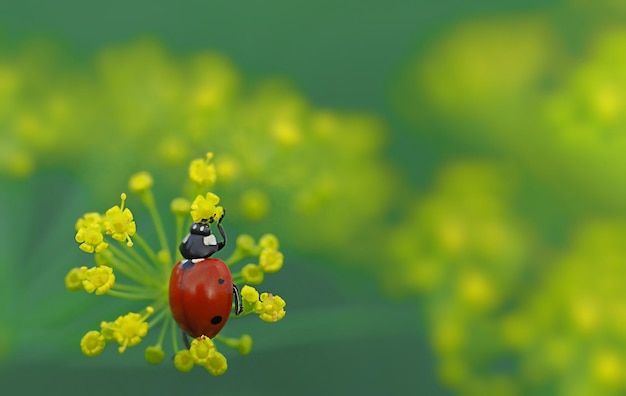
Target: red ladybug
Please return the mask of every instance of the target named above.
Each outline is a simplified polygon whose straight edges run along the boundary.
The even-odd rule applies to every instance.
[[[232,281],[232,276],[226,264],[222,260],[208,257],[223,248],[226,242],[225,234],[221,224],[222,216],[218,223],[218,228],[223,239],[221,243],[217,242],[206,219],[192,225],[189,233],[183,240],[178,248],[185,259],[177,263],[172,270],[169,287],[169,300],[171,312],[177,323],[184,333],[195,338],[203,335],[213,338],[219,333],[226,323],[230,315],[234,298],[235,306],[235,314],[240,314],[242,309],[239,291]]]

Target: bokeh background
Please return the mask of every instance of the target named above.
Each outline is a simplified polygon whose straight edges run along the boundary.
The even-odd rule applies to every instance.
[[[25,394],[132,394],[150,392],[159,394],[300,395],[336,394],[589,395],[626,393],[626,290],[622,281],[626,256],[626,186],[623,182],[626,141],[626,6],[619,1],[498,1],[310,2],[266,1],[262,3],[111,1],[98,5],[68,0],[46,4],[30,1],[0,3],[0,378],[3,388]],[[163,213],[180,190],[188,162],[210,150],[215,152],[219,180],[215,188],[228,212],[228,235],[276,233],[286,257],[286,267],[263,285],[287,299],[287,318],[273,326],[247,319],[229,322],[224,332],[249,332],[256,341],[251,356],[229,355],[229,372],[218,378],[197,369],[182,375],[165,362],[156,368],[145,363],[141,346],[119,355],[112,348],[93,360],[80,355],[79,338],[104,319],[126,312],[123,302],[67,293],[62,282],[67,270],[88,260],[73,241],[73,224],[85,211],[103,211],[115,203],[132,173],[146,169],[155,176],[157,197]],[[150,238],[148,215],[135,209],[139,229]]]

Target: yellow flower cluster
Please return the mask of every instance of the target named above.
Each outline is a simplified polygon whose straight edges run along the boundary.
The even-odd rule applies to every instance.
[[[523,222],[514,215],[509,208],[515,184],[515,175],[499,163],[462,162],[448,167],[441,172],[431,193],[420,197],[403,224],[390,233],[387,243],[389,256],[399,261],[398,271],[385,271],[389,293],[417,293],[423,302],[432,346],[437,355],[439,376],[446,385],[461,392],[473,389],[484,394],[498,394],[491,386],[499,382],[480,370],[493,362],[481,352],[484,346],[480,340],[489,340],[494,365],[506,356],[507,349],[504,345],[504,324],[523,337],[530,324],[516,319],[510,312],[520,303],[518,290],[524,287],[522,277],[529,263],[529,253],[533,248],[532,240],[525,230]]]
[[[251,236],[245,234],[240,236],[237,242],[237,248],[234,255],[239,258],[243,258],[251,256],[258,256],[258,264],[250,263],[244,266],[241,271],[240,275],[244,282],[248,284],[258,285],[262,283],[264,279],[264,274],[277,272],[282,268],[284,255],[279,251],[279,243],[276,237],[271,234],[266,234],[262,236],[257,244]]]
[[[75,238],[76,242],[80,243],[80,249],[88,253],[98,253],[107,248],[109,244],[105,242],[103,233],[111,235],[113,239],[120,241],[126,241],[128,246],[132,246],[133,243],[130,237],[136,233],[136,225],[133,219],[133,215],[129,208],[124,208],[124,203],[126,199],[126,194],[121,194],[122,206],[115,206],[107,210],[103,217],[98,213],[88,213],[78,220],[75,226],[76,232]]]
[[[452,27],[409,64],[395,101],[421,137],[455,140],[453,145],[471,146],[470,154],[500,158],[496,161],[467,162],[442,168],[429,193],[418,195],[399,226],[389,233],[389,255],[397,260],[398,271],[384,271],[390,293],[419,293],[442,382],[462,394],[625,394],[626,359],[620,353],[626,346],[624,267],[625,213],[626,191],[623,187],[626,116],[626,30],[620,21],[626,8],[619,2],[570,1],[556,12],[499,16],[468,20]],[[556,22],[563,14],[580,22],[576,33]],[[421,115],[426,112],[433,115],[432,124]]]
[[[626,167],[621,158],[626,139],[622,132],[626,127],[625,107],[626,97],[626,58],[621,55],[626,44],[626,28],[618,24],[587,25],[588,33],[580,36],[573,53],[568,31],[560,30],[549,15],[538,16],[516,16],[478,19],[459,24],[438,40],[426,53],[420,54],[407,68],[404,87],[396,103],[402,103],[402,111],[420,127],[415,130],[440,130],[423,126],[415,116],[425,111],[414,107],[425,102],[431,112],[455,127],[441,129],[464,142],[470,135],[473,144],[485,144],[522,163],[534,164],[526,168],[535,177],[548,183],[556,179],[566,194],[578,195],[602,205],[626,200],[626,191],[613,188],[620,183]],[[598,15],[609,6],[605,2],[592,13]],[[555,84],[547,90],[544,81],[551,81]],[[590,15],[579,15],[584,20],[592,19]]]
[[[105,293],[114,285],[115,279],[112,268],[104,265],[96,267],[88,268],[84,266],[80,268],[80,279],[82,279],[82,285],[85,291],[92,294],[94,290],[96,295],[100,295]]]
[[[120,345],[118,349],[119,353],[123,353],[127,347],[137,345],[147,333],[148,329],[148,325],[145,321],[155,310],[149,305],[145,310],[145,314],[141,315],[137,313],[129,313],[126,315],[118,317],[114,322],[102,322],[100,326],[102,331],[88,331],[80,342],[82,352],[87,356],[98,356],[104,349],[106,342],[116,341]]]
[[[626,43],[624,26],[602,27],[576,42],[585,55],[569,58],[571,62],[561,63],[572,45],[547,17],[512,17],[469,22],[455,28],[410,66],[410,77],[420,92],[406,93],[414,100],[403,100],[409,118],[415,103],[427,103],[443,122],[455,127],[442,129],[463,143],[468,135],[474,144],[498,149],[498,161],[465,161],[443,167],[429,193],[417,196],[400,226],[390,232],[387,245],[399,271],[385,271],[389,293],[418,293],[427,320],[432,347],[437,356],[439,377],[447,386],[462,394],[623,394],[626,390],[626,360],[617,351],[626,348],[626,328],[623,309],[626,293],[621,281],[626,255],[622,245],[626,235],[623,210],[624,190],[614,187],[622,184],[625,117],[626,58],[621,50]],[[542,83],[549,80],[554,83],[548,91]],[[432,130],[419,123],[420,131]]]
[[[124,204],[126,199],[126,193],[121,195],[121,206],[115,206],[106,211],[104,222],[106,233],[112,235],[112,238],[119,241],[126,241],[128,247],[134,245],[130,237],[136,233],[136,225],[133,219],[132,213],[128,208],[124,208]]]
[[[255,313],[265,322],[276,322],[282,319],[286,313],[284,309],[286,303],[280,296],[265,292],[260,294],[255,288],[248,285],[258,285],[264,281],[264,274],[278,272],[283,266],[283,255],[279,250],[280,243],[274,234],[264,234],[257,243],[250,235],[242,234],[236,239],[236,248],[232,255],[226,262],[240,261],[250,257],[258,257],[258,264],[250,263],[244,266],[240,272],[233,274],[233,281],[247,283],[241,290],[244,315]]]
[[[250,286],[244,286],[241,292],[243,300],[244,310],[245,313],[250,313],[252,312],[259,315],[260,319],[267,322],[276,322],[284,318],[286,313],[284,309],[286,303],[280,296],[265,292],[259,295],[258,291],[254,288]]]
[[[284,81],[266,80],[254,85],[241,76],[229,61],[218,54],[205,52],[175,57],[154,40],[142,40],[129,44],[101,49],[92,62],[73,63],[53,44],[5,54],[0,61],[0,100],[4,134],[0,135],[0,173],[24,178],[43,165],[75,169],[77,161],[90,172],[77,173],[80,184],[88,186],[96,197],[106,197],[119,174],[131,174],[138,162],[146,169],[162,172],[159,183],[166,189],[177,189],[182,171],[187,171],[189,186],[185,186],[185,197],[193,201],[201,189],[213,189],[217,182],[228,186],[219,196],[232,207],[229,221],[239,225],[271,218],[277,228],[292,230],[282,238],[306,252],[315,249],[309,242],[314,238],[327,247],[328,254],[343,250],[347,243],[359,243],[363,229],[379,220],[385,213],[391,186],[388,172],[381,167],[382,140],[386,129],[379,118],[366,114],[335,111],[313,107],[304,96]],[[117,236],[131,243],[133,221],[121,207],[111,212],[110,223],[104,225]],[[77,238],[87,252],[102,248],[98,227],[83,227]],[[131,180],[128,192],[141,195],[154,183],[145,172]],[[187,163],[207,142],[229,154],[214,159],[211,153]],[[108,165],[114,152],[115,173]],[[308,226],[292,228],[294,221]],[[369,196],[363,200],[362,192],[367,190]],[[100,92],[86,96],[84,92]]]
[[[209,337],[202,336],[193,340],[190,346],[189,350],[182,350],[177,353],[174,360],[175,367],[182,372],[186,372],[192,369],[194,364],[204,367],[211,375],[221,375],[227,370],[228,366],[227,361],[223,354],[217,351],[213,342]]]
[[[77,221],[75,228],[77,232],[75,238],[76,242],[80,243],[80,249],[88,253],[100,252],[109,245],[104,240],[103,234],[104,226],[102,217],[97,213],[87,213],[82,218]]]
[[[105,215],[90,212],[78,220],[75,226],[80,249],[89,253],[95,253],[96,266],[89,268],[85,266],[71,269],[65,277],[65,284],[68,290],[75,291],[81,290],[98,295],[104,294],[120,298],[152,302],[140,313],[131,312],[110,322],[102,321],[99,331],[93,330],[86,333],[80,344],[82,352],[87,356],[98,356],[109,342],[117,343],[119,352],[124,353],[127,348],[138,345],[153,327],[161,325],[158,342],[145,348],[145,361],[155,365],[164,361],[165,353],[162,346],[167,331],[175,332],[175,321],[167,306],[169,278],[173,264],[166,234],[151,191],[154,181],[148,172],[139,172],[129,179],[129,189],[137,194],[152,216],[160,244],[159,249],[155,250],[138,234],[132,212],[125,207],[126,195],[121,195],[121,204],[106,211]],[[189,349],[179,348],[173,333],[174,366],[181,371],[189,371],[196,365],[202,366],[213,375],[222,375],[228,368],[226,357],[217,350],[214,340],[234,349],[243,355],[248,354],[252,347],[252,338],[245,333],[239,340],[218,335],[213,340],[204,336],[192,340]],[[283,255],[278,251],[279,241],[273,234],[265,234],[257,244],[252,237],[244,234],[237,238],[237,246],[232,256],[226,260],[227,265],[234,265],[246,258],[257,257],[261,265],[254,265],[262,280],[263,272],[276,272],[283,266]],[[182,240],[182,231],[189,229],[190,223],[206,219],[219,222],[220,228],[225,209],[218,205],[220,198],[211,191],[198,195],[191,204],[188,199],[180,197],[172,200],[171,209],[176,217],[178,241]],[[276,322],[285,316],[285,301],[281,298],[268,293],[260,294],[246,285],[246,297],[250,298],[250,288],[256,300],[251,308],[242,314],[256,313],[266,322]],[[204,160],[194,160],[190,167],[189,180],[201,186],[207,184],[211,167],[207,163],[213,157],[210,152]],[[232,275],[234,284],[242,286],[245,279],[253,276],[249,265]],[[132,243],[131,236],[137,241],[137,247]],[[105,237],[111,237],[111,243],[105,242]],[[203,168],[197,168],[199,163],[203,163]]]

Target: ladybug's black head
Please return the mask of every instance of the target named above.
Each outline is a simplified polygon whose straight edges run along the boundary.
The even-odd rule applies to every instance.
[[[209,225],[206,219],[202,219],[200,222],[194,223],[191,225],[190,230],[190,234],[195,235],[207,236],[211,235],[211,230]]]

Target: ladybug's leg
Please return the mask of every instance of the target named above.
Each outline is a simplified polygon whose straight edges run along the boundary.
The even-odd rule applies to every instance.
[[[187,349],[190,349],[190,343],[188,335],[183,331],[181,331],[182,335],[182,338],[185,345]]]
[[[235,315],[240,315],[243,311],[243,307],[240,293],[238,287],[235,285],[233,285],[233,294],[235,306]]]

